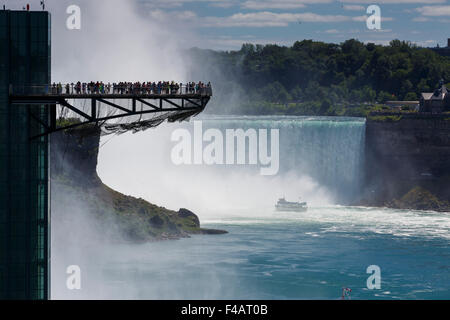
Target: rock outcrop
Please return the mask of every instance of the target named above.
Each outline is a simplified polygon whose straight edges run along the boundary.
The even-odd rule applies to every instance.
[[[77,210],[87,211],[94,219],[105,233],[115,239],[136,242],[140,242],[188,237],[192,234],[217,234],[226,233],[225,231],[204,229],[201,228],[199,218],[193,213],[186,209],[181,209],[177,212],[150,203],[144,200],[122,194],[103,184],[97,173],[97,159],[100,140],[100,129],[92,124],[74,129],[58,132],[51,135],[51,177],[52,199],[52,215],[77,214]]]
[[[416,187],[410,191],[400,199],[395,199],[389,203],[389,207],[401,209],[429,210],[436,211],[441,211],[450,212],[450,203],[446,201],[442,201],[428,191],[420,187]]]

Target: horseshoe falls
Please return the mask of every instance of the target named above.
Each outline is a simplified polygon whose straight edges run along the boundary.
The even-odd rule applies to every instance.
[[[335,203],[345,203],[357,200],[363,184],[365,123],[365,118],[312,117],[289,117],[285,116],[275,117],[271,116],[265,117],[207,117],[203,122],[205,128],[217,128],[224,132],[228,129],[268,129],[279,129],[279,153],[280,169],[278,174],[282,177],[295,176],[308,176],[321,186],[328,190]]]
[[[311,205],[349,204],[358,201],[363,181],[365,120],[360,118],[306,117],[214,117],[208,116],[188,123],[174,124],[166,124],[158,128],[134,135],[130,133],[112,138],[104,137],[105,144],[100,150],[98,171],[104,182],[122,192],[149,200],[169,208],[186,207],[202,217],[219,216],[228,217],[241,211],[248,212],[272,212],[277,199],[284,196],[289,200],[298,201],[299,197]],[[225,146],[231,141],[226,137],[229,130],[247,132],[252,129],[258,135],[257,140],[260,149],[261,139],[266,139],[268,152],[272,149],[271,144],[273,130],[278,130],[279,134],[278,146],[273,150],[278,154],[279,170],[273,175],[262,175],[260,153],[255,165],[250,163],[251,144],[247,138],[245,146],[245,164],[238,164],[237,160],[230,164],[225,161],[230,151]],[[198,164],[198,156],[201,161],[210,143],[205,138],[210,128],[221,135],[223,149],[221,153],[222,164],[207,165],[204,160]],[[173,157],[174,150],[181,141],[173,141],[180,129],[187,133],[188,146],[188,163],[175,164]],[[233,152],[236,160],[239,143],[235,140]],[[201,130],[196,130],[194,125],[201,122]],[[266,130],[266,136],[260,135],[260,130]],[[118,158],[117,151],[120,147],[121,152]],[[134,166],[124,165],[124,161]]]

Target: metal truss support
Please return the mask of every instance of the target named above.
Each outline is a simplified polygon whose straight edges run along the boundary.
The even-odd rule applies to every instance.
[[[50,134],[55,132],[80,126],[90,123],[94,123],[105,122],[109,120],[147,114],[168,113],[167,118],[170,121],[181,121],[191,116],[196,115],[203,111],[210,99],[211,95],[197,95],[193,94],[181,95],[119,95],[103,95],[96,94],[92,95],[38,95],[18,96],[10,95],[10,103],[13,105],[49,105],[50,121],[49,126],[44,126],[44,133],[31,138],[35,138]],[[57,127],[57,104],[67,108],[82,118],[79,123],[62,126]],[[69,99],[78,100],[90,100],[91,106],[89,114],[73,105],[68,102]],[[102,117],[99,112],[101,104],[106,105],[120,112],[119,114],[113,113]],[[131,101],[131,110],[109,100]],[[136,107],[138,102],[143,106],[140,110]]]

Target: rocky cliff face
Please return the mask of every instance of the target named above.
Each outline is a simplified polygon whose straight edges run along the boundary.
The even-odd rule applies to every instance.
[[[444,118],[409,118],[401,117],[389,119],[369,118],[366,125],[366,179],[365,202],[369,205],[387,205],[395,207],[418,209],[448,210],[448,202],[450,194],[450,121]],[[434,203],[427,205],[423,203],[419,204],[412,200],[414,194],[423,194],[428,191],[433,195]],[[425,202],[428,197],[420,197]]]
[[[117,241],[123,240],[137,242],[187,237],[191,234],[218,234],[226,232],[218,230],[209,230],[200,228],[200,222],[197,216],[187,209],[181,209],[177,212],[150,203],[144,200],[121,194],[104,185],[96,173],[98,151],[100,140],[100,129],[95,126],[84,126],[79,128],[55,133],[51,137],[51,160],[52,216],[56,219],[70,219],[70,216],[82,210],[83,214],[87,212],[98,225],[98,229]]]

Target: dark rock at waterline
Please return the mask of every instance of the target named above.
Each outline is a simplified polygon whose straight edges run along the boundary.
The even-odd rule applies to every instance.
[[[228,234],[228,231],[215,229],[201,229],[201,234],[208,235],[219,235]]]
[[[182,218],[189,219],[191,219],[193,223],[194,223],[196,227],[200,228],[200,222],[198,216],[188,209],[182,208],[178,211],[178,216]],[[207,229],[201,228],[198,233],[198,234],[211,235],[216,235],[227,234],[228,232],[223,230],[211,229]]]
[[[389,207],[401,209],[424,210],[428,210],[446,212],[450,212],[450,203],[446,201],[441,201],[434,195],[427,190],[421,187],[415,187],[409,191],[409,192],[399,199],[395,199],[388,204]]]

